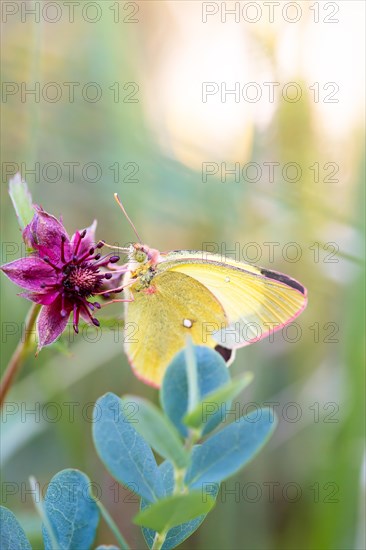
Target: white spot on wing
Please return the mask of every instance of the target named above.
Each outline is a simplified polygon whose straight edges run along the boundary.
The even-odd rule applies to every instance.
[[[193,324],[191,320],[189,319],[184,319],[183,322],[183,326],[187,328],[191,328]]]
[[[230,282],[230,277],[226,276],[228,277],[225,277],[225,282]]]

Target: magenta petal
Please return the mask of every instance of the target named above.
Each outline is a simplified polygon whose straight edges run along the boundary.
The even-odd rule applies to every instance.
[[[39,258],[34,256],[30,256],[25,258],[19,259],[4,265],[0,268],[11,281],[25,289],[30,290],[42,291],[41,283],[51,284],[56,282],[56,272],[52,267]]]
[[[69,316],[72,309],[72,305],[67,303],[64,306],[66,313],[65,317],[61,315],[62,304],[61,299],[60,295],[50,306],[43,306],[37,320],[38,344],[39,351],[44,346],[51,344],[59,337],[66,327],[68,322]]]
[[[51,292],[44,293],[36,292],[26,292],[18,294],[18,296],[25,298],[33,302],[43,305],[49,305],[53,303],[59,295],[59,291],[53,291]]]
[[[86,253],[91,248],[96,246],[95,235],[97,224],[97,220],[94,220],[90,226],[85,229],[86,233],[85,237],[81,239],[77,252],[77,256],[80,257]],[[80,238],[80,233],[82,233],[82,230],[78,231],[72,236],[71,241],[72,248],[74,251],[76,245]]]
[[[61,258],[61,247],[62,237],[64,240],[64,246],[66,261],[71,260],[70,239],[63,225],[53,216],[49,214],[37,206],[37,211],[29,225],[23,230],[23,237],[26,243],[33,248],[39,251],[40,254],[47,256],[52,260],[58,262]]]

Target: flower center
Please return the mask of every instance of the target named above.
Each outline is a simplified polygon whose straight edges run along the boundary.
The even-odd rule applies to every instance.
[[[102,273],[99,268],[108,268],[110,264],[118,262],[120,257],[109,253],[102,257],[99,251],[96,255],[94,250],[102,248],[104,243],[101,241],[86,251],[82,251],[81,244],[86,235],[86,229],[77,234],[74,244],[72,254],[72,259],[67,261],[65,253],[65,248],[66,236],[61,236],[61,247],[60,262],[54,263],[47,256],[42,259],[55,270],[58,280],[56,283],[48,284],[41,284],[42,288],[54,289],[61,295],[61,316],[66,316],[71,309],[73,312],[73,325],[75,332],[78,332],[79,317],[80,313],[89,318],[94,325],[99,326],[99,322],[91,313],[96,309],[100,309],[101,305],[97,302],[93,303],[87,300],[91,296],[98,293],[103,284],[104,280],[108,280],[112,278],[112,272]]]
[[[63,282],[66,292],[71,294],[75,294],[81,297],[87,297],[93,294],[100,289],[101,283],[101,276],[95,268],[87,266],[84,267],[79,265],[71,265],[66,268],[67,275]]]

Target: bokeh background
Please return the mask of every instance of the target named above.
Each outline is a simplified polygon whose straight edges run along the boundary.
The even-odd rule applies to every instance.
[[[21,237],[7,191],[8,178],[19,169],[28,182],[35,202],[62,218],[70,233],[98,218],[98,237],[121,245],[134,239],[131,229],[112,199],[117,190],[144,240],[158,249],[200,249],[208,242],[224,251],[239,250],[240,257],[296,277],[309,289],[309,307],[288,332],[239,351],[232,372],[254,371],[254,384],[238,399],[240,408],[272,402],[281,422],[272,440],[255,461],[223,486],[217,505],[198,532],[181,546],[196,549],[325,549],[364,548],[364,478],[362,474],[364,422],[364,289],[363,239],[364,221],[363,171],[364,167],[364,3],[356,1],[279,3],[270,21],[269,7],[261,2],[236,2],[241,11],[226,17],[221,2],[149,1],[132,2],[84,2],[72,9],[68,2],[2,2],[3,62],[2,176],[1,180],[2,262],[10,261],[22,255]],[[2,425],[2,502],[16,513],[36,548],[40,548],[40,523],[29,495],[28,476],[35,475],[43,487],[60,468],[79,467],[101,486],[103,500],[133,548],[145,547],[139,528],[130,523],[138,505],[126,490],[119,493],[93,450],[90,420],[93,402],[106,391],[134,393],[157,401],[157,392],[135,379],[123,353],[122,335],[105,328],[101,334],[90,328],[70,344],[47,349],[28,360],[8,399],[11,405]],[[16,296],[16,288],[2,277],[2,368],[15,350],[29,303]],[[114,538],[101,522],[97,542],[114,543]],[[221,95],[223,89],[233,89],[237,81],[245,96]],[[240,163],[240,177],[221,171],[221,162],[229,169]],[[210,81],[212,93],[203,102],[202,83]],[[291,166],[283,171],[286,163],[296,163],[302,168],[299,179]],[[203,178],[203,163],[216,173]],[[115,307],[105,314],[122,316],[122,308]],[[269,82],[275,82],[273,102],[269,96]],[[266,163],[276,163],[273,178]],[[277,243],[271,258],[268,242]],[[302,96],[293,101],[299,87]],[[35,88],[36,95],[24,93]]]

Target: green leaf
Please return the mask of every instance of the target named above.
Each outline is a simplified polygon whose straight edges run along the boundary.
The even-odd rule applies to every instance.
[[[145,399],[134,396],[127,395],[122,398],[122,402],[127,406],[132,402],[137,408],[137,412],[135,415],[137,421],[134,425],[136,430],[155,450],[159,455],[171,461],[179,468],[184,468],[188,463],[189,457],[179,436],[178,432],[172,423],[162,413],[157,407]]]
[[[0,533],[0,548],[3,550],[31,550],[31,546],[25,534],[23,529],[20,525],[14,514],[8,509],[6,507],[0,506],[0,522],[1,526]]]
[[[192,533],[196,531],[205,519],[206,515],[202,514],[194,519],[176,526],[169,530],[166,534],[164,542],[161,547],[161,550],[171,550],[180,544],[189,537]],[[166,495],[173,495],[175,484],[174,473],[174,469],[172,465],[169,461],[164,461],[159,467],[166,491]],[[157,532],[154,530],[144,527],[142,527],[143,534],[146,542],[149,548],[153,548],[154,543]],[[218,484],[212,484],[210,488],[204,492],[213,498],[216,498],[218,492],[219,486]],[[150,504],[145,500],[141,498],[141,509],[144,509]]]
[[[186,353],[184,349],[173,358],[165,373],[160,393],[160,402],[165,413],[184,438],[188,436],[188,431],[187,427],[183,422],[183,418],[189,411],[189,394],[190,392],[186,366]],[[204,346],[194,346],[193,348],[195,359],[197,366],[197,380],[199,391],[198,401],[202,400],[206,395],[216,390],[220,387],[228,383],[230,379],[229,370],[220,354],[208,347]],[[216,427],[221,421],[221,414],[212,415],[203,430],[203,434],[208,433]]]
[[[203,495],[201,491],[194,491],[189,493],[174,495],[163,499],[139,512],[134,518],[133,523],[153,529],[159,533],[165,533],[175,526],[191,520],[203,514],[207,514],[215,504],[214,499],[207,495]]]
[[[90,549],[96,536],[96,531],[99,520],[99,511],[96,502],[90,493],[91,481],[84,473],[74,469],[65,469],[56,474],[52,479],[48,486],[44,502],[44,510],[57,543],[57,547],[61,550],[71,550],[77,548]],[[47,525],[43,525],[44,546],[46,550],[55,550]]]
[[[199,402],[200,398],[198,378],[197,365],[197,361],[193,345],[192,339],[188,337],[186,344],[185,352],[186,366],[188,386],[188,411],[192,411],[196,407]]]
[[[185,483],[192,489],[202,489],[215,483],[219,483],[234,474],[249,462],[259,451],[271,435],[277,423],[276,417],[269,408],[263,408],[252,412],[245,416],[240,418],[209,438],[204,443],[193,448],[191,462],[186,474]]]
[[[32,203],[32,198],[27,186],[26,182],[21,180],[21,176],[18,172],[14,177],[10,179],[9,184],[9,194],[11,198],[18,220],[19,225],[22,230],[30,223],[35,213]]]
[[[230,381],[226,384],[218,389],[206,395],[203,400],[199,402],[195,408],[184,416],[183,420],[186,425],[197,430],[201,430],[205,425],[212,415],[217,413],[224,406],[233,399],[250,384],[253,379],[253,374],[249,372]],[[221,421],[225,420],[225,415],[223,413]]]
[[[34,477],[30,475],[29,481],[31,488],[33,502],[37,511],[39,515],[42,520],[42,529],[45,548],[51,541],[51,548],[58,548],[58,541],[56,536],[53,530],[53,527],[47,514],[41,494],[40,485]]]
[[[107,393],[97,401],[94,409],[93,436],[95,447],[102,461],[113,477],[121,483],[132,488],[134,492],[150,502],[155,501],[162,497],[165,493],[161,477],[153,452],[148,444],[135,429],[137,424],[136,411],[126,407],[120,398],[111,393]]]

